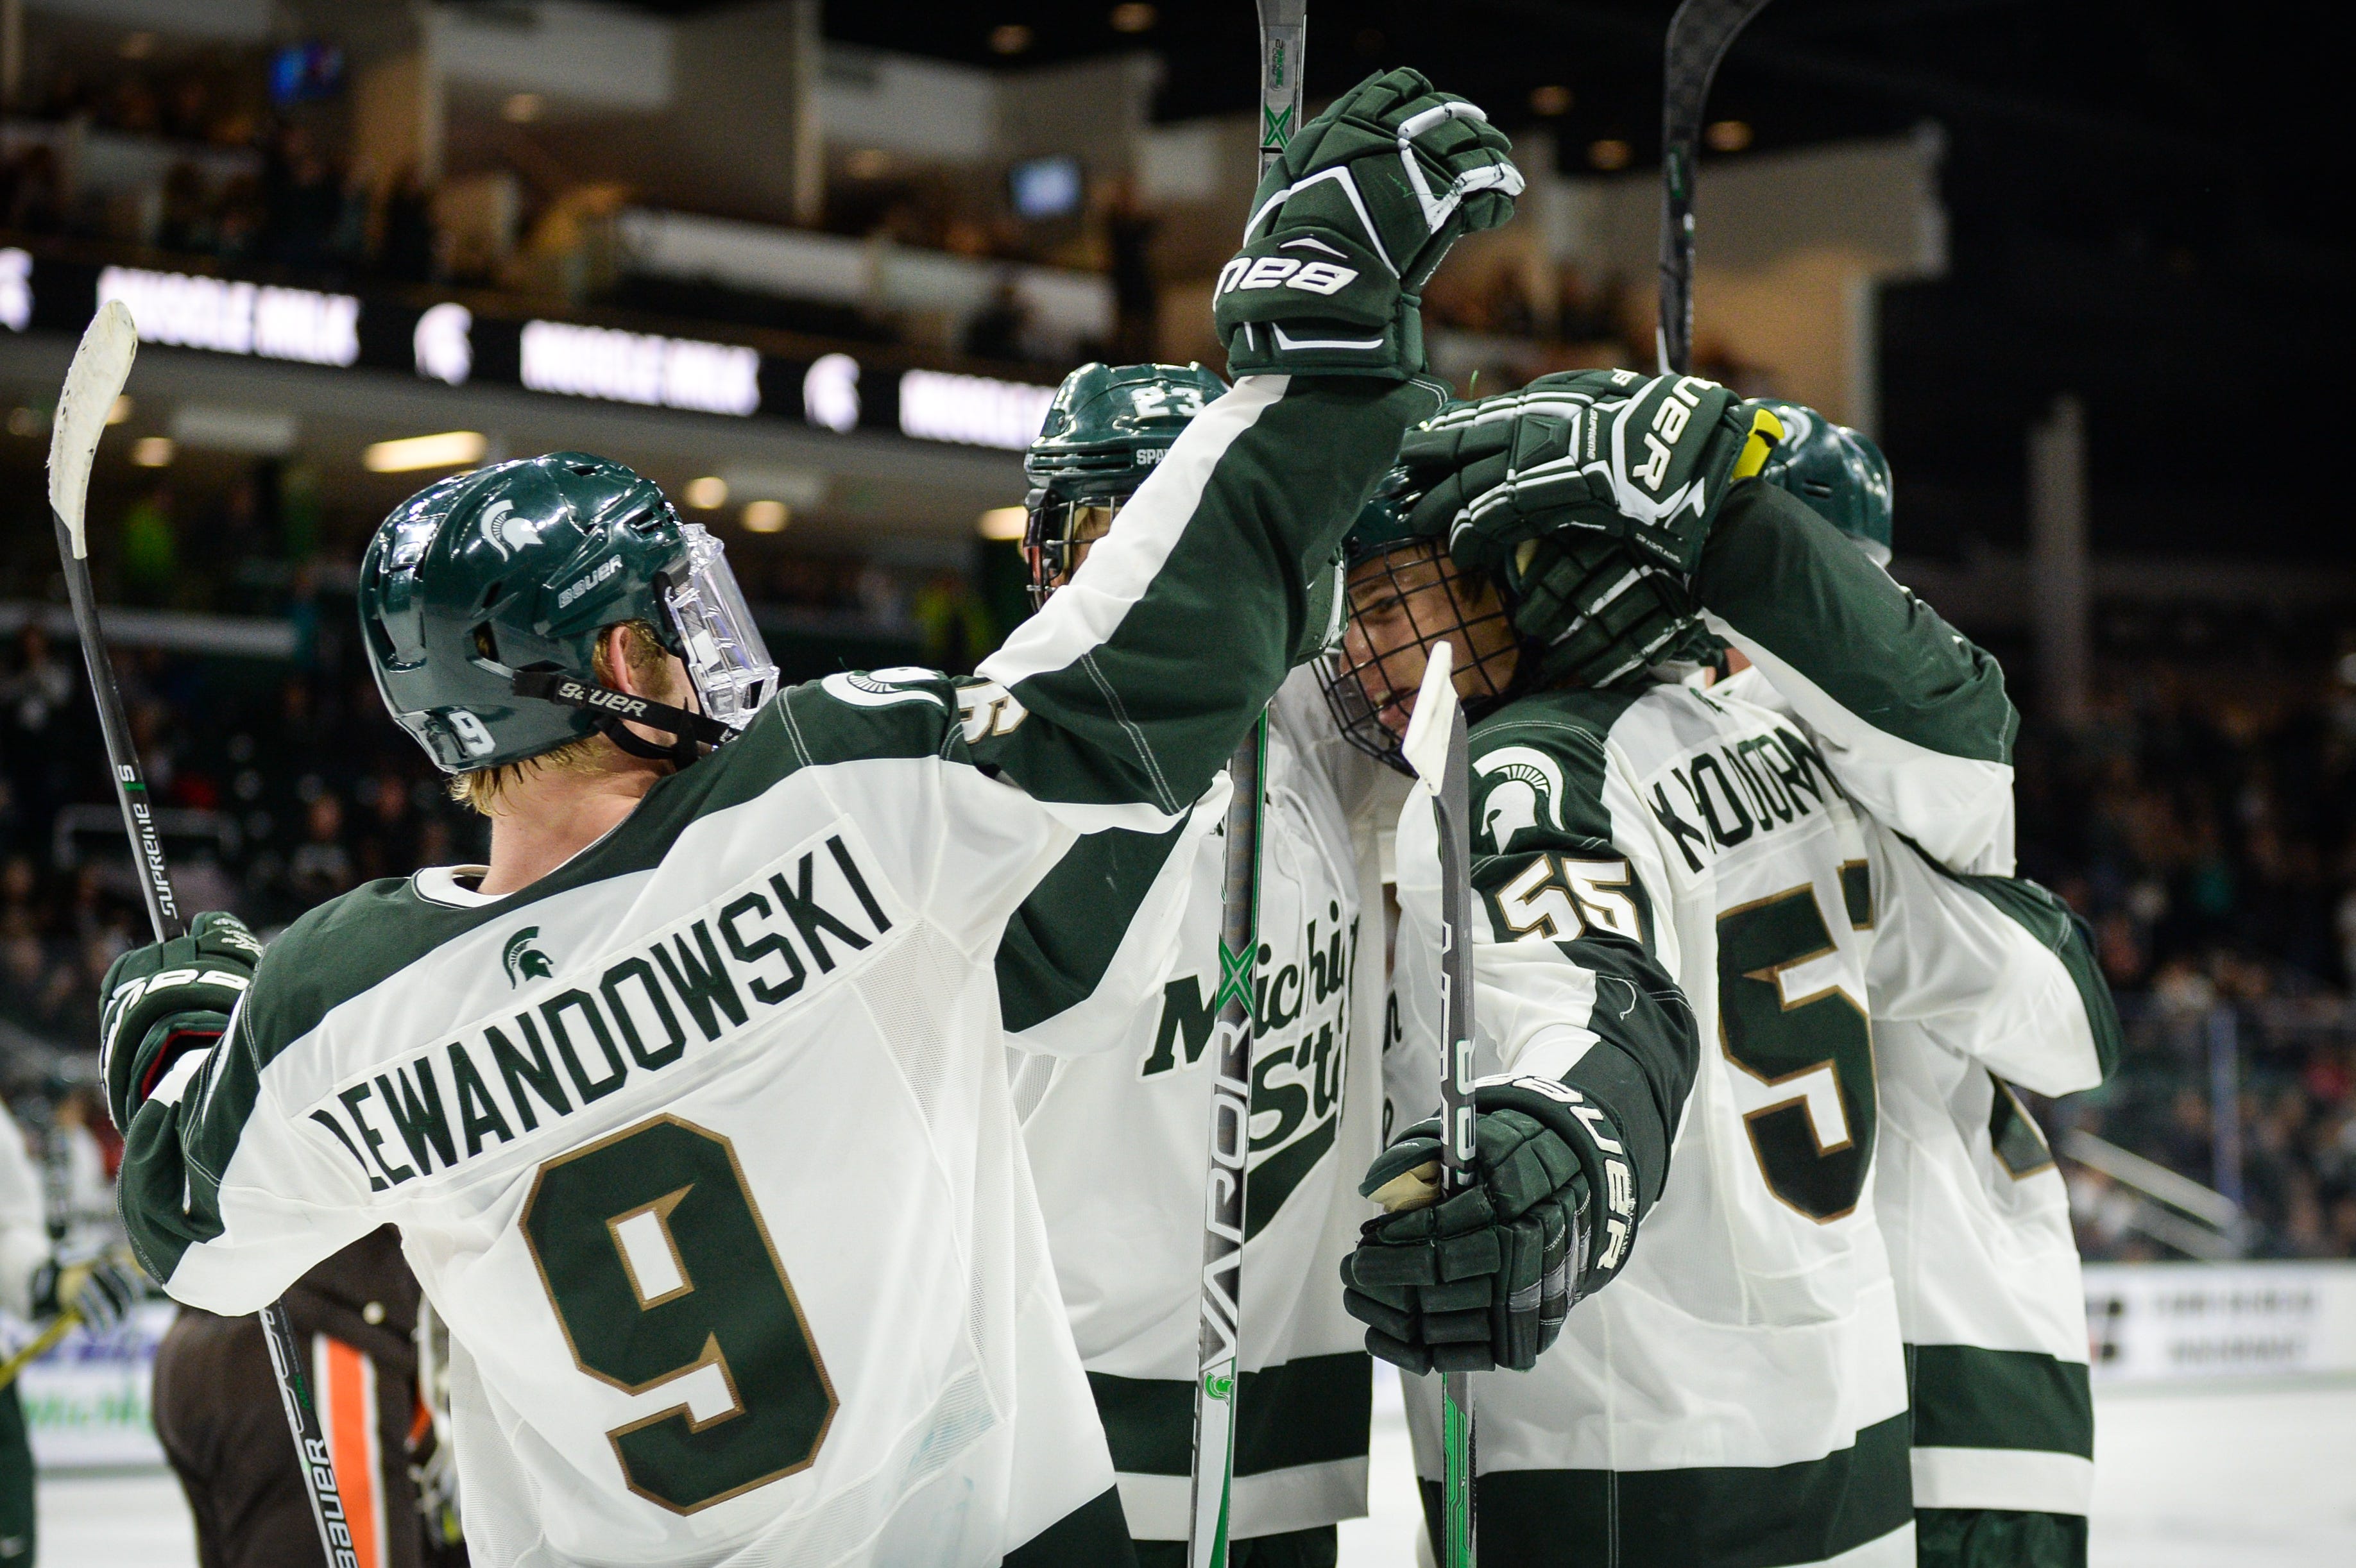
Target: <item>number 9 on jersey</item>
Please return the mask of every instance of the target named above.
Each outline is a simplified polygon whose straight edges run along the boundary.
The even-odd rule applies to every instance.
[[[729,1140],[672,1116],[661,1116],[543,1165],[522,1211],[521,1228],[579,1371],[633,1396],[675,1381],[680,1403],[606,1433],[631,1490],[675,1513],[689,1514],[805,1468],[815,1460],[836,1407],[835,1394]]]

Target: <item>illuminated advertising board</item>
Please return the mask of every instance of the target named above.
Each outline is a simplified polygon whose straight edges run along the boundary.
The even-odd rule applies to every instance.
[[[895,369],[836,351],[798,358],[749,346],[530,315],[492,314],[496,307],[404,293],[345,293],[204,273],[57,260],[0,248],[0,329],[79,335],[101,302],[120,299],[132,311],[144,344],[319,368],[391,372],[449,388],[509,387],[539,394],[734,419],[777,419],[842,435],[889,433],[918,440],[1014,453],[1036,435],[1053,395],[1053,387],[929,368]]]

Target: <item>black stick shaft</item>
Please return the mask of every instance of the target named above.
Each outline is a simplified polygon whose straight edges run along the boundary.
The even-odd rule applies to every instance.
[[[161,943],[187,933],[187,923],[176,900],[155,818],[155,807],[133,739],[98,616],[87,560],[77,556],[65,522],[52,514],[71,610],[98,712],[110,770],[138,871],[143,898],[155,940]],[[273,1302],[260,1315],[309,1501],[328,1568],[359,1568],[327,1441],[301,1381],[299,1345],[282,1304]]]
[[[156,942],[163,942],[186,933],[187,923],[177,905],[154,816],[154,807],[125,715],[99,620],[86,560],[76,558],[66,525],[52,513],[70,606],[97,709],[112,781],[137,867],[142,895]]]
[[[1695,229],[1694,201],[1698,146],[1708,96],[1717,70],[1740,32],[1768,0],[1685,0],[1671,19],[1665,52],[1663,135],[1663,217],[1659,267],[1659,368],[1665,373],[1687,374],[1691,369]]]

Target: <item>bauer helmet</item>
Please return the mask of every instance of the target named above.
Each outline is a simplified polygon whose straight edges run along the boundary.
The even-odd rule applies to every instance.
[[[1417,496],[1406,468],[1393,468],[1377,484],[1344,540],[1344,599],[1347,620],[1338,640],[1319,666],[1326,704],[1344,739],[1355,748],[1403,773],[1410,771],[1401,745],[1430,644],[1453,637],[1456,683],[1469,717],[1477,718],[1508,695],[1519,656],[1505,603],[1485,575],[1464,572],[1449,557],[1441,539],[1418,535],[1408,519]]]
[[[1789,492],[1856,543],[1875,563],[1887,569],[1892,555],[1893,491],[1890,464],[1875,443],[1859,432],[1834,422],[1800,404],[1772,399],[1762,400],[1782,423],[1785,431],[1760,472],[1760,478]]]
[[[1218,377],[1198,365],[1148,364],[1113,367],[1098,362],[1076,368],[1059,387],[1039,435],[1025,451],[1024,468],[1030,485],[1024,548],[1034,606],[1077,569],[1088,545],[1103,535],[1121,506],[1142,485],[1193,418],[1228,389]]]
[[[436,482],[395,508],[375,532],[359,569],[359,613],[370,667],[387,708],[445,773],[470,772],[523,760],[601,731],[631,753],[685,763],[743,728],[776,688],[776,673],[716,539],[698,525],[682,523],[657,485],[624,465],[580,453],[560,453],[490,465]],[[603,630],[631,620],[648,623],[665,649],[682,659],[702,710],[692,713],[606,689],[594,679],[594,652]],[[626,719],[674,732],[677,745],[659,748],[624,728]]]

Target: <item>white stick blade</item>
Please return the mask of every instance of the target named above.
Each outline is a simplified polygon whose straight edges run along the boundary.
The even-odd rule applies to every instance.
[[[1424,788],[1436,795],[1443,788],[1451,735],[1458,699],[1451,677],[1452,645],[1443,639],[1432,645],[1417,700],[1401,749]]]
[[[50,504],[68,529],[76,560],[86,556],[84,522],[88,484],[95,453],[108,417],[127,379],[139,342],[134,317],[123,302],[112,300],[102,304],[84,334],[61,389],[54,421],[48,467]]]

